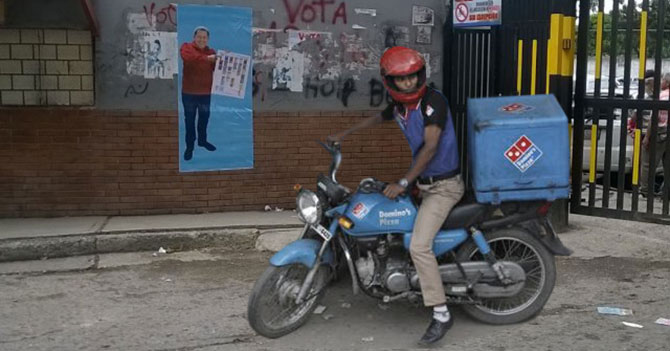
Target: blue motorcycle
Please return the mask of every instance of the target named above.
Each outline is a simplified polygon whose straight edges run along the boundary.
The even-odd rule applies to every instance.
[[[277,338],[292,332],[305,323],[323,296],[328,284],[348,269],[354,294],[364,293],[385,303],[404,299],[420,306],[422,300],[418,276],[408,252],[419,199],[407,193],[391,201],[381,193],[387,184],[371,178],[363,179],[354,192],[337,182],[336,173],[342,160],[339,143],[328,144],[321,144],[333,157],[329,176],[319,175],[316,190],[298,189],[296,209],[305,226],[300,239],[289,244],[270,259],[270,265],[255,284],[248,303],[248,321],[255,331],[268,338]],[[489,324],[508,324],[522,322],[538,314],[551,295],[556,279],[555,255],[570,255],[571,251],[561,243],[547,216],[551,203],[544,201],[513,202],[496,205],[484,204],[463,200],[452,211],[434,240],[433,248],[447,295],[447,303],[461,305],[466,313],[475,319]]]

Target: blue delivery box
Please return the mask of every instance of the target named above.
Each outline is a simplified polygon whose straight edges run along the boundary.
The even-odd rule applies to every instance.
[[[498,204],[507,201],[540,200],[552,200],[569,197],[569,150],[568,119],[553,95],[535,95],[469,99],[468,104],[468,144],[473,188],[478,202]]]

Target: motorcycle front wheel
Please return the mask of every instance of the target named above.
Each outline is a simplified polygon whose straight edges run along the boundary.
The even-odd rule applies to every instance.
[[[324,288],[327,283],[328,267],[320,266],[314,278],[311,289],[307,294],[307,299],[300,304],[295,303],[301,286],[309,271],[309,267],[299,264],[293,264],[285,266],[277,267],[269,266],[256,282],[249,299],[247,315],[250,326],[259,334],[268,338],[277,338],[290,333],[297,329],[305,323],[324,294]]]
[[[522,267],[526,275],[524,286],[518,294],[512,297],[504,298],[492,298],[482,299],[480,304],[462,306],[465,313],[478,320],[490,324],[509,324],[518,323],[530,319],[540,312],[549,298],[554,288],[556,277],[556,271],[554,257],[535,237],[524,230],[519,228],[511,228],[494,232],[485,236],[487,241],[497,260],[517,263]],[[458,258],[460,262],[486,260],[473,242],[467,242],[458,252]]]

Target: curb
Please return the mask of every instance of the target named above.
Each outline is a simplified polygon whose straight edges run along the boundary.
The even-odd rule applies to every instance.
[[[122,252],[152,251],[162,247],[169,251],[180,251],[196,249],[213,246],[224,246],[234,249],[254,249],[258,238],[264,231],[271,232],[278,229],[297,229],[303,226],[285,226],[270,227],[253,227],[211,228],[176,230],[100,233],[93,233],[45,237],[17,238],[0,240],[0,262],[33,260]]]

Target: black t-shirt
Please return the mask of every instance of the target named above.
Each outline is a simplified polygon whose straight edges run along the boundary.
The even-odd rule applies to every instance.
[[[424,118],[424,126],[436,124],[440,129],[444,130],[449,116],[447,103],[442,94],[433,89],[428,88],[424,96],[421,101],[421,107]],[[394,101],[387,106],[382,112],[382,118],[385,120],[394,120],[394,111],[396,107],[401,114],[403,114],[405,108],[403,104]]]

